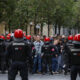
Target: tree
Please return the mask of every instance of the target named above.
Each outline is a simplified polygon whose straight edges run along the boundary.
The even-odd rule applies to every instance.
[[[14,0],[6,0],[2,2],[0,2],[0,8],[1,20],[0,19],[1,22],[4,21],[8,24],[9,33],[11,30],[11,26],[10,28],[11,24],[12,16],[13,16],[16,5],[16,2],[18,1]]]
[[[26,34],[27,32],[27,26],[31,23],[29,22],[34,22],[34,31],[36,35],[37,33],[36,25],[39,24],[41,24],[41,36],[42,34],[43,24],[46,23],[48,24],[48,37],[50,34],[50,27],[51,23],[53,25],[55,25],[55,33],[57,33],[57,26],[59,31],[58,32],[60,35],[60,30],[61,26],[65,27],[70,28],[70,29],[74,27],[75,29],[76,27],[79,28],[80,26],[79,22],[80,20],[79,16],[80,17],[79,13],[80,9],[79,4],[80,2],[77,1],[76,3],[74,0],[38,0],[40,1],[36,0],[7,0],[3,1],[3,0],[2,1],[0,0],[0,22],[4,21],[6,22],[8,26],[9,32],[13,29],[14,30],[16,28],[20,28],[24,30],[26,30]]]
[[[56,5],[56,11],[55,12],[54,18],[55,20],[54,20],[55,25],[58,25],[59,33],[60,34],[60,28],[61,28],[61,26],[66,26],[67,25],[67,26],[70,26],[68,25],[69,22],[68,21],[70,21],[72,19],[72,16],[73,16],[73,11],[72,11],[72,8],[73,8],[73,1],[72,0],[67,0],[67,1],[66,0],[61,0],[61,1],[60,0],[56,0],[56,3],[57,5]],[[55,26],[55,27],[57,27]]]

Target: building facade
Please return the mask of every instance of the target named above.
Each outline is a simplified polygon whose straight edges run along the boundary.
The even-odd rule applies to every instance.
[[[69,32],[73,35],[79,32],[78,31],[76,28],[76,30],[74,29],[70,29],[61,27],[60,32],[61,32],[60,35],[64,35],[63,34],[65,35],[69,35]],[[29,25],[27,28],[27,34],[30,35],[34,35],[34,25],[32,26]],[[48,25],[46,23],[43,27],[42,31],[42,35],[45,35],[48,36]],[[55,34],[55,29],[53,25],[50,25],[49,28],[49,36],[54,36]],[[0,24],[0,34],[5,34],[6,32],[10,33],[7,31],[5,31],[5,25],[4,24]],[[38,34],[40,34],[41,36],[41,28],[39,26],[38,30]],[[57,34],[59,34],[58,31],[59,33],[58,29],[59,30],[57,27]],[[36,30],[37,30],[37,29],[36,28]]]

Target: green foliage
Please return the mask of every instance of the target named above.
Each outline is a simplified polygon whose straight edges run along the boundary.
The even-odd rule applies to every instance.
[[[80,21],[80,12],[79,14],[80,10],[80,2],[74,2],[74,0],[7,0],[5,1],[0,1],[0,22],[4,21],[12,27],[10,28],[22,28],[22,29],[26,28],[26,26],[31,22],[34,22],[34,24],[43,23],[53,24],[57,24],[59,26],[70,27],[74,27],[75,25],[80,26],[80,24],[77,23]],[[26,25],[24,24],[28,24]]]

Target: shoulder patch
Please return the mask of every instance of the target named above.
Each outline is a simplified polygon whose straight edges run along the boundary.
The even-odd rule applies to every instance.
[[[14,45],[20,46],[20,45],[24,46],[26,44],[24,43],[14,43],[11,45],[16,46]]]
[[[76,52],[74,51],[80,52],[80,49],[71,49],[71,52]]]

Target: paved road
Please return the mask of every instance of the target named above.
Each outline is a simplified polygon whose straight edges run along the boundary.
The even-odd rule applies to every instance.
[[[33,75],[29,75],[29,80],[70,80],[69,75],[66,76],[62,74],[50,75],[49,74],[43,75],[39,74],[35,74]],[[7,74],[0,74],[0,80],[7,80]],[[16,79],[17,80],[21,80],[21,79],[18,75]],[[80,80],[79,76],[77,80]]]

